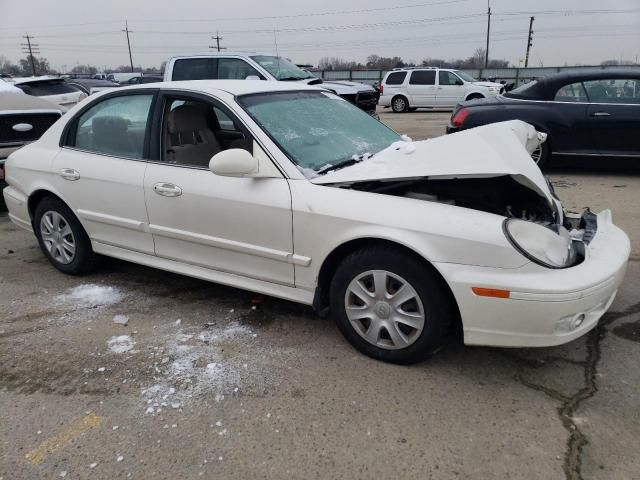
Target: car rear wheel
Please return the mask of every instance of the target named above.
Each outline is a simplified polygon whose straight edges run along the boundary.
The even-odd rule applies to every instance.
[[[376,359],[393,363],[408,364],[422,361],[441,347],[454,317],[454,310],[446,286],[429,267],[404,253],[388,247],[378,247],[354,252],[344,259],[334,275],[330,291],[331,310],[338,327],[350,343],[361,352]]]
[[[408,101],[405,97],[401,96],[397,96],[392,99],[392,110],[396,113],[404,113],[408,111],[409,109],[409,105]]]
[[[84,229],[71,210],[61,201],[52,197],[44,197],[36,207],[33,226],[42,251],[51,263],[59,270],[65,273],[76,275],[86,273],[92,269],[96,261],[96,257],[92,249],[90,241]]]

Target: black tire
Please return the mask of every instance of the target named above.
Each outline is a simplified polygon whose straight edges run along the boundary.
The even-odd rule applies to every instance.
[[[537,158],[537,148],[532,154],[532,158],[537,164],[540,170],[549,165],[549,159],[551,155],[551,151],[548,137],[547,139],[539,148],[539,157]]]
[[[465,100],[465,101],[469,101],[486,98],[483,95],[479,94],[471,94]]]
[[[391,103],[392,110],[396,113],[406,113],[410,108],[408,99],[402,95],[398,95],[393,97]]]
[[[413,364],[424,360],[442,347],[457,317],[456,307],[447,286],[439,275],[430,266],[403,252],[389,247],[382,246],[360,250],[352,253],[343,260],[336,271],[330,287],[330,302],[332,315],[342,333],[355,348],[366,355],[382,361],[400,364]],[[421,332],[415,334],[413,342],[405,348],[389,349],[375,345],[364,338],[352,324],[347,315],[346,306],[349,285],[359,276],[376,270],[383,270],[399,277],[408,283],[418,295],[421,301],[424,319],[424,326]],[[383,337],[384,332],[380,336],[381,342]],[[386,336],[390,333],[386,328]],[[384,292],[389,293],[388,287]]]
[[[45,197],[40,201],[36,207],[33,222],[33,227],[41,249],[53,266],[64,273],[74,275],[80,275],[91,271],[95,266],[97,262],[97,257],[92,249],[90,240],[84,229],[70,208],[60,200],[54,197]],[[61,216],[65,223],[70,228],[75,249],[73,256],[68,263],[63,263],[55,258],[45,244],[41,224],[43,217],[50,212],[54,212]]]

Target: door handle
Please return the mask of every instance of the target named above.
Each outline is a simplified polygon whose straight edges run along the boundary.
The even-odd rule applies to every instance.
[[[160,195],[170,197],[176,197],[182,195],[182,189],[178,186],[174,184],[170,183],[162,182],[154,184],[153,188],[154,192]]]
[[[591,114],[594,117],[607,117],[611,116],[611,114],[607,112],[595,112]]]
[[[71,181],[75,181],[79,179],[80,179],[80,174],[76,170],[69,168],[62,168],[59,172],[59,174],[63,179]]]

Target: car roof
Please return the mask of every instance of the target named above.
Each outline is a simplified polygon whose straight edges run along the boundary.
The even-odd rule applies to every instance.
[[[242,52],[238,51],[227,51],[223,52],[206,52],[188,53],[180,55],[174,55],[168,60],[189,58],[196,57],[221,57],[236,56],[247,57],[259,55],[272,56],[279,56],[273,53],[269,53],[250,51],[246,51]]]
[[[307,90],[312,91],[324,91],[324,89],[299,83],[293,83],[272,81],[256,80],[188,80],[184,81],[160,82],[127,87],[123,87],[117,90],[124,92],[128,90],[141,89],[157,89],[194,91],[214,94],[223,91],[235,96],[253,93],[261,93],[270,92]]]
[[[31,76],[33,77],[28,77],[16,78],[12,79],[14,84],[32,83],[52,81],[64,81],[64,79],[60,77],[54,76]]]

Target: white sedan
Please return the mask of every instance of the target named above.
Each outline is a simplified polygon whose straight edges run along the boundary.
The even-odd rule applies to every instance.
[[[384,361],[407,363],[419,361],[438,349],[452,333],[460,335],[465,344],[519,347],[558,345],[579,337],[593,328],[612,302],[623,278],[630,250],[629,237],[612,223],[610,211],[568,216],[530,155],[545,137],[521,121],[499,123],[418,143],[398,134],[339,97],[315,87],[245,80],[241,81],[189,81],[124,88],[95,95],[72,109],[37,141],[12,154],[8,159],[4,195],[13,223],[34,232],[46,257],[62,272],[79,275],[91,269],[97,253],[311,305],[320,313],[330,313],[347,339],[361,352]]]

